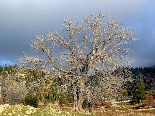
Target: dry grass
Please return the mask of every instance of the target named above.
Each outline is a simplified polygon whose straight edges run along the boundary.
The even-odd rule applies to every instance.
[[[137,106],[136,104],[134,107],[132,105],[126,106],[120,106],[108,108],[100,107],[102,108],[97,108],[93,109],[92,113],[89,113],[87,108],[81,113],[76,112],[72,110],[72,107],[68,106],[64,106],[58,107],[60,106],[56,103],[57,104],[50,104],[45,107],[39,108],[34,108],[30,106],[18,105],[7,105],[9,104],[0,105],[0,116],[34,116],[154,116],[155,114],[155,110],[154,108],[146,109],[135,109],[133,108]]]

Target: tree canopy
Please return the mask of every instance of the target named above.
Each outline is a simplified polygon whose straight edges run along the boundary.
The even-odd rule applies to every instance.
[[[96,16],[88,16],[83,19],[81,23],[74,24],[73,19],[65,20],[62,23],[63,27],[60,31],[50,32],[46,35],[37,35],[35,39],[30,44],[33,50],[37,51],[37,56],[29,56],[25,55],[24,57],[20,59],[20,63],[25,67],[30,68],[37,70],[47,70],[49,71],[53,69],[62,73],[66,75],[65,80],[68,80],[66,84],[71,86],[74,97],[74,109],[78,111],[82,111],[82,104],[85,96],[96,95],[97,91],[99,93],[103,92],[103,82],[107,86],[113,85],[106,83],[110,78],[110,77],[122,77],[122,75],[112,75],[114,69],[121,67],[129,66],[130,61],[127,61],[126,56],[130,54],[131,50],[128,45],[133,41],[138,40],[134,36],[133,32],[128,28],[126,27],[120,22],[115,18],[110,19],[107,23],[102,21],[105,16],[99,12]],[[96,87],[91,86],[87,85],[87,81],[89,81],[89,77],[95,76],[96,74],[96,81],[100,82],[100,86]],[[117,86],[115,78],[110,79],[115,80]],[[94,81],[90,81],[91,84]]]

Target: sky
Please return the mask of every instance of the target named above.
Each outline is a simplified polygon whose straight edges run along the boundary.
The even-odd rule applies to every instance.
[[[155,65],[155,0],[0,0],[0,65],[12,65],[16,63],[19,58],[23,56],[23,52],[29,55],[32,54],[30,47],[28,43],[29,41],[34,39],[37,34],[42,34],[46,35],[48,31],[52,31],[60,29],[62,20],[67,19],[71,17],[77,22],[81,21],[85,15],[95,15],[99,10],[102,14],[107,13],[109,17],[116,17],[120,20],[124,22],[124,25],[130,28],[134,33],[136,38],[139,38],[140,40],[133,43],[131,46],[134,51],[134,54],[131,59],[132,60],[131,67],[146,67]]]

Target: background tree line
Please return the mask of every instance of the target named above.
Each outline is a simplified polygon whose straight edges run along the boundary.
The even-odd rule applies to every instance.
[[[4,67],[0,66],[1,88],[1,94],[4,103],[9,103],[13,104],[22,103],[28,104],[37,107],[40,101],[42,104],[53,103],[57,101],[61,104],[68,104],[73,103],[73,95],[71,92],[71,87],[66,88],[63,86],[67,82],[64,82],[62,78],[58,77],[61,76],[56,72],[51,72],[50,77],[43,72],[39,72],[35,70],[31,70],[24,72],[19,73],[19,69],[17,65],[7,66],[6,64]],[[127,88],[123,90],[126,90],[127,94],[125,94],[121,91],[120,95],[116,97],[129,96],[133,96],[133,101],[135,98],[135,102],[137,102],[142,99],[145,99],[146,97],[147,92],[145,91],[152,91],[152,93],[154,93],[155,81],[155,68],[146,67],[144,68],[131,68],[127,69],[132,72],[132,76],[130,77],[134,80],[133,81],[128,83],[125,87]],[[92,81],[92,86],[98,86],[99,83],[95,83],[100,81],[93,80],[98,78],[92,77],[88,82],[89,85],[89,81]],[[90,99],[84,99],[86,100],[83,105],[88,105]],[[109,98],[115,95],[115,93],[110,94],[108,92]],[[93,99],[97,99],[97,96],[88,96]],[[124,78],[128,78],[124,75],[127,74],[121,70],[123,72]],[[113,71],[117,73],[117,70]],[[65,79],[65,75],[60,75],[64,76]],[[140,91],[139,95],[138,91]],[[55,78],[50,78],[53,77]]]

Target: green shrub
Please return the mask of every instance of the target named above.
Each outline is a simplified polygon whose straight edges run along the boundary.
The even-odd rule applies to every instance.
[[[46,84],[50,84],[50,80],[46,79],[45,82]]]
[[[38,107],[38,104],[39,100],[37,95],[33,95],[32,93],[28,93],[25,98],[24,104],[27,105],[33,106],[34,107]]]
[[[50,102],[54,103],[55,102],[57,98],[57,94],[51,91],[47,94],[49,95],[46,97],[49,101]]]
[[[84,100],[82,104],[82,108],[85,109],[87,108],[88,104],[87,100]]]
[[[64,104],[73,103],[73,96],[69,93],[68,92],[64,93],[58,94],[59,98],[58,99],[60,105]]]
[[[3,66],[0,66],[0,74],[3,70]]]
[[[60,105],[65,104],[69,103],[68,102],[66,98],[66,94],[60,94],[59,97],[59,103]]]
[[[66,98],[67,96],[66,100],[67,98],[68,103],[73,103],[74,101],[73,95],[71,93],[67,93]]]
[[[122,95],[125,97],[129,96],[128,95],[128,92],[127,91],[123,91]]]

